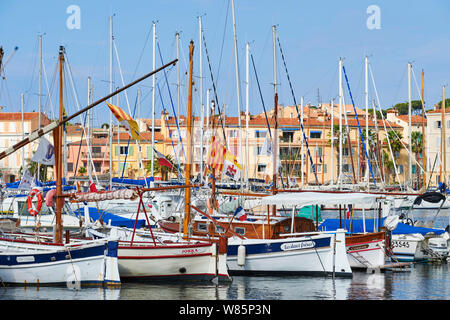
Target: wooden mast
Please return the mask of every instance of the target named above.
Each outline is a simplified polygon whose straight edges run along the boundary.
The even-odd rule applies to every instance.
[[[426,177],[426,166],[425,147],[425,119],[424,90],[424,72],[422,68],[422,149],[423,169],[423,179],[422,188],[426,188],[426,183],[425,185]]]
[[[192,142],[192,83],[193,61],[193,57],[194,47],[193,42],[191,39],[189,49],[189,75],[188,98],[188,104],[187,127],[187,143],[186,160],[185,173],[186,185],[190,185],[191,168],[192,152],[191,154]],[[186,187],[185,192],[185,215],[183,223],[183,233],[185,237],[189,236],[188,234],[189,230],[190,218],[190,209],[191,189]]]
[[[62,243],[62,235],[63,231],[62,224],[62,219],[61,215],[64,204],[64,198],[62,192],[62,135],[63,127],[59,125],[53,132],[54,145],[55,157],[55,166],[56,188],[56,213],[55,240],[56,243]],[[64,71],[64,47],[60,45],[59,58],[59,122],[61,122],[63,117],[64,103],[63,99],[64,95],[63,91],[64,89],[63,83]]]

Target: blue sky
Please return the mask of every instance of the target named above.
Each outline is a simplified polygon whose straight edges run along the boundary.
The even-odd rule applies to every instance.
[[[266,107],[273,106],[272,25],[276,25],[297,102],[304,96],[306,102],[317,104],[318,92],[323,103],[338,96],[338,59],[343,57],[355,104],[364,108],[364,55],[369,57],[382,107],[388,107],[398,102],[406,102],[408,98],[407,63],[412,61],[414,73],[420,88],[422,68],[425,73],[425,98],[428,109],[442,98],[442,85],[448,85],[450,76],[450,39],[449,35],[450,1],[394,1],[362,0],[348,1],[235,0],[235,6],[241,90],[241,110],[245,110],[245,44],[249,41]],[[43,58],[45,70],[42,101],[45,111],[51,116],[56,107],[54,76],[59,46],[65,46],[78,100],[81,107],[87,105],[87,76],[92,78],[95,100],[109,93],[109,16],[114,14],[114,35],[125,84],[152,70],[152,22],[156,20],[156,31],[164,62],[168,62],[176,57],[175,32],[181,32],[181,56],[182,112],[186,111],[187,97],[188,44],[194,39],[194,73],[196,78],[194,100],[194,112],[199,115],[199,45],[198,16],[202,16],[203,26],[220,105],[226,104],[227,114],[237,114],[237,101],[231,6],[231,0],[217,0],[87,1],[71,0],[13,1],[1,0],[0,5],[0,44],[5,51],[4,63],[16,45],[18,49],[5,67],[6,79],[0,80],[0,105],[5,106],[5,111],[20,111],[20,94],[25,93],[25,111],[37,110],[38,92],[38,35],[43,33]],[[151,78],[127,91],[132,114],[135,106],[137,87],[142,89],[141,117],[151,117]],[[285,105],[294,103],[278,48],[278,60],[277,65],[279,102]],[[253,70],[250,66],[250,113],[255,114],[263,111]],[[367,28],[366,22],[370,15],[365,11],[371,4],[380,7],[381,28],[373,30]],[[80,29],[67,29],[66,22],[70,15],[65,12],[71,4],[80,7]],[[158,77],[163,104],[171,113],[172,107],[163,72]],[[206,88],[212,88],[205,50],[203,50],[203,100],[206,101]],[[176,110],[176,68],[171,68],[167,74],[172,101]],[[98,105],[94,114],[96,125],[110,120],[106,105]],[[67,107],[69,115],[77,110],[72,87],[68,82]],[[116,58],[114,58],[114,86],[122,86]],[[412,99],[421,99],[413,77]],[[162,109],[161,98],[156,90],[156,110],[158,114]],[[128,111],[124,93],[119,96],[119,105]],[[373,87],[369,85],[369,100],[375,99]],[[47,88],[47,81],[51,91],[51,104]],[[346,102],[351,103],[345,88]],[[157,66],[161,66],[161,59],[157,56]]]

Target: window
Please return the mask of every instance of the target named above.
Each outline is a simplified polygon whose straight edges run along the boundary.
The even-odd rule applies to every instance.
[[[281,142],[293,142],[293,138],[294,134],[293,132],[283,132],[281,140]]]
[[[323,132],[319,131],[311,131],[310,134],[310,138],[313,139],[320,139],[321,137],[321,133]]]
[[[123,155],[127,154],[128,152],[128,146],[120,146],[120,154]]]
[[[230,138],[234,138],[237,137],[237,132],[239,131],[235,130],[230,130],[228,131],[228,135]]]
[[[225,232],[225,229],[221,226],[217,225],[216,227],[216,231],[217,233],[221,233],[221,234]]]
[[[436,129],[441,128],[441,121],[435,121],[435,127]]]
[[[255,133],[255,137],[258,138],[262,138],[266,136],[267,132],[265,131],[256,130]]]
[[[101,147],[92,147],[92,153],[101,153]]]
[[[398,151],[394,151],[394,154],[395,158],[401,157],[400,156],[400,152]]]
[[[207,232],[207,224],[205,223],[198,223],[197,228],[198,231],[203,232]]]
[[[237,227],[233,230],[238,234],[243,235],[245,235],[245,228],[243,227]]]
[[[348,173],[351,171],[351,165],[349,164],[343,164],[342,169],[343,172]]]
[[[67,165],[67,170],[70,172],[74,171],[73,170],[73,163],[72,162],[68,162]]]
[[[412,174],[415,174],[416,172],[416,165],[412,165]]]
[[[258,164],[257,170],[259,174],[260,173],[265,172],[266,168],[266,165],[264,164]]]
[[[323,149],[322,147],[315,147],[314,151],[315,153],[314,152],[315,157],[322,157],[322,153]]]
[[[347,148],[343,148],[343,156],[348,156],[349,154],[349,149]]]
[[[404,173],[404,166],[403,165],[399,165],[399,173],[402,174]]]

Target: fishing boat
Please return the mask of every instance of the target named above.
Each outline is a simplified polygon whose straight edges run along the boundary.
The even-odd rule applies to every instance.
[[[131,190],[139,200],[136,221],[138,221],[141,211],[147,222],[147,226],[151,225],[143,199],[143,194],[147,192],[158,192],[179,189],[184,189],[185,196],[183,218],[183,236],[176,238],[158,235],[150,228],[146,231],[138,230],[135,225],[133,229],[112,227],[107,237],[118,238],[118,261],[121,280],[161,281],[231,281],[226,265],[227,249],[226,238],[192,239],[189,234],[191,203],[191,188],[195,187],[191,183],[192,140],[188,139],[186,169],[186,185],[181,185],[150,188],[139,188]],[[193,41],[191,41],[189,49],[190,57],[188,116],[187,121],[188,137],[192,137],[192,93]],[[91,197],[86,194],[76,199],[80,201],[95,201],[95,195]],[[106,191],[102,193],[107,195]]]
[[[0,154],[0,159],[4,158],[47,133],[53,130],[54,145],[54,158],[56,178],[56,216],[55,227],[50,238],[36,232],[32,234],[21,233],[17,234],[2,233],[0,240],[0,278],[3,284],[22,285],[65,285],[77,288],[86,285],[120,285],[120,279],[118,271],[117,254],[117,242],[112,239],[90,240],[76,240],[70,237],[69,230],[66,230],[66,241],[63,243],[63,226],[61,217],[65,196],[62,191],[62,124],[70,120],[71,116],[63,120],[63,101],[64,47],[60,47],[59,56],[59,119],[45,127],[32,133],[26,138]],[[37,214],[40,208],[36,208],[33,213]],[[53,155],[52,151],[46,155]]]

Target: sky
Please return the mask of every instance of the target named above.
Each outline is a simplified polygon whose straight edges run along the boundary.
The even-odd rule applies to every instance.
[[[38,36],[42,35],[43,50],[42,107],[51,119],[57,112],[57,81],[55,77],[59,47],[64,46],[66,53],[66,108],[69,115],[88,104],[87,79],[91,78],[94,101],[109,94],[110,57],[109,18],[113,16],[114,53],[113,84],[116,88],[128,83],[153,70],[153,21],[156,26],[156,68],[176,58],[175,33],[180,32],[180,69],[181,113],[186,114],[188,91],[188,50],[190,40],[194,41],[194,85],[193,106],[195,115],[200,115],[200,96],[206,106],[206,90],[211,88],[211,100],[213,96],[212,73],[220,107],[225,107],[227,115],[235,115],[246,108],[246,42],[256,67],[249,63],[249,109],[251,114],[258,114],[274,106],[274,70],[280,104],[287,105],[299,104],[302,96],[307,104],[317,105],[318,101],[327,103],[338,98],[338,60],[342,57],[351,93],[351,97],[344,77],[345,101],[365,109],[364,57],[368,56],[374,84],[369,74],[369,101],[386,108],[408,100],[408,63],[412,64],[411,92],[412,100],[420,99],[421,73],[424,69],[424,86],[426,109],[430,108],[442,99],[442,87],[448,85],[450,77],[450,24],[450,2],[445,0],[411,1],[348,0],[344,1],[256,0],[234,0],[239,82],[236,78],[232,0],[151,0],[107,1],[65,0],[17,1],[1,0],[0,5],[0,45],[4,50],[4,67],[0,87],[0,104],[4,111],[21,111],[21,94],[24,94],[24,111],[38,111]],[[152,78],[148,78],[115,98],[114,102],[134,116],[150,118],[153,104]],[[170,67],[156,76],[154,109],[158,117],[164,108],[172,115],[177,109],[177,80],[175,67]],[[109,111],[105,103],[94,107],[94,124],[98,126],[109,121]],[[276,48],[276,63],[274,69],[273,56],[272,28],[274,24],[284,57],[283,61],[278,42]],[[199,40],[199,16],[207,48]],[[70,10],[71,6],[79,8],[79,16]],[[374,6],[379,9],[379,16],[369,9]],[[138,88],[141,92],[140,106],[137,102]]]

